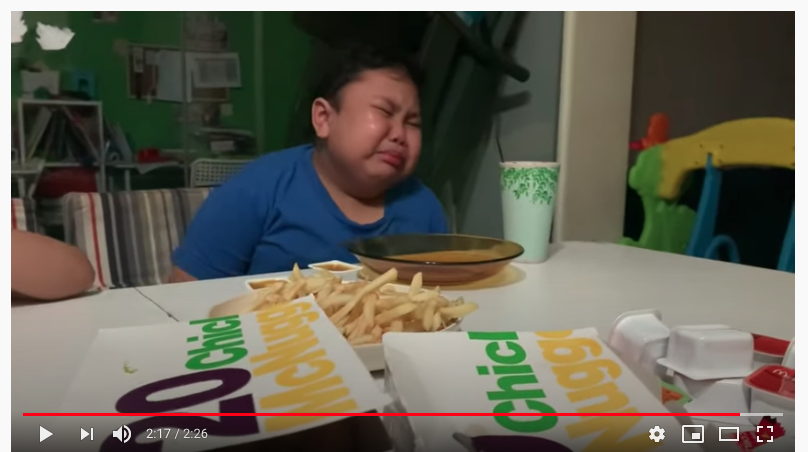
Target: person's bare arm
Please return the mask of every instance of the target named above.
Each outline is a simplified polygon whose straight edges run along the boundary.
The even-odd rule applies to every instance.
[[[92,287],[95,277],[94,270],[85,255],[77,248],[43,235],[11,229],[11,286],[12,294],[17,294],[29,299],[48,301],[62,299],[82,294]]]
[[[191,282],[199,280],[176,266],[173,266],[172,271],[169,277],[168,283],[174,283]]]

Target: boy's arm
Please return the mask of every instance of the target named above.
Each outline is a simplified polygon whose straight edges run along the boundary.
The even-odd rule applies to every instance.
[[[181,269],[175,265],[172,266],[172,270],[167,283],[174,283],[191,282],[199,280]]]
[[[195,215],[180,246],[173,253],[173,269],[169,279],[169,283],[219,278],[244,275],[248,270],[254,250],[262,234],[267,202],[262,200],[255,188],[249,185],[250,181],[233,180],[218,188],[214,189]]]
[[[49,301],[67,298],[84,293],[92,287],[95,277],[94,271],[87,257],[77,248],[43,235],[11,229],[11,293],[30,299]]]

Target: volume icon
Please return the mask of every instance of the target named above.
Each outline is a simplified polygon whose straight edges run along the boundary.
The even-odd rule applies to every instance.
[[[123,425],[112,432],[112,437],[117,438],[120,442],[124,443],[128,442],[131,438],[131,432],[128,426]]]

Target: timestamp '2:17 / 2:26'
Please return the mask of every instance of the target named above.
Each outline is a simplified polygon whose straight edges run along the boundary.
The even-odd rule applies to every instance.
[[[208,435],[206,429],[195,429],[163,428],[153,429],[149,428],[147,431],[147,439],[188,439],[207,438]]]

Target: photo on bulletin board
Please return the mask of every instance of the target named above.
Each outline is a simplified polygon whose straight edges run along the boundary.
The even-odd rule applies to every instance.
[[[93,12],[93,21],[97,23],[117,23],[118,19],[119,12]]]
[[[189,72],[190,66],[186,65],[185,85],[183,86],[182,64],[182,53],[179,48],[175,47],[139,44],[129,44],[129,48],[127,60],[127,82],[128,96],[133,99],[152,100],[171,102],[180,102],[190,97],[191,102],[202,102],[223,103],[228,102],[230,97],[228,88],[205,88],[193,87],[193,78]],[[183,96],[182,89],[187,86],[191,84],[189,96]]]

